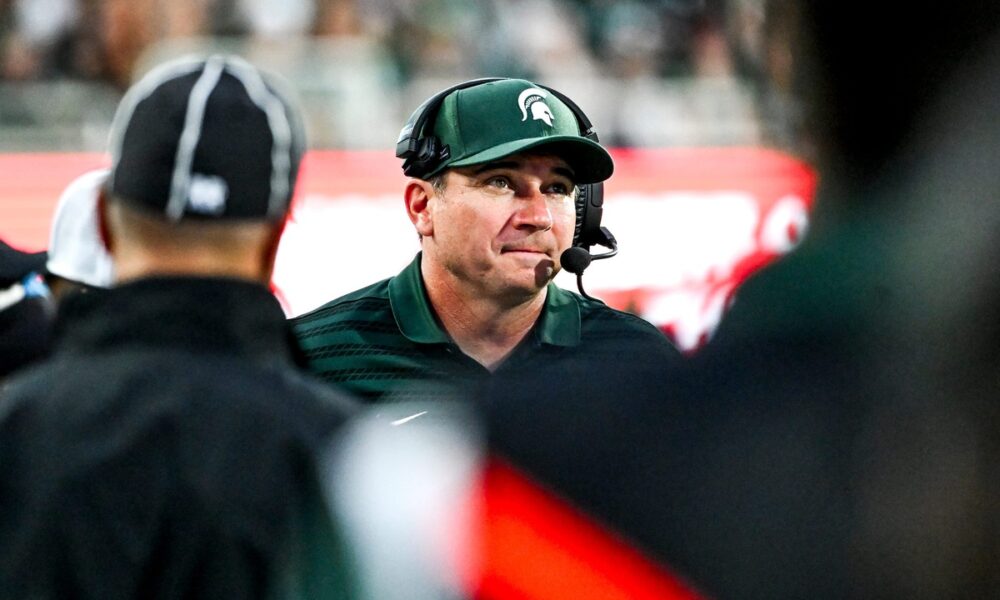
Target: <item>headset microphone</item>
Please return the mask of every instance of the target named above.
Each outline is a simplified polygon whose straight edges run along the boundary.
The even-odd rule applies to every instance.
[[[609,248],[611,251],[595,255],[590,253],[586,248],[579,246],[572,246],[564,251],[560,257],[560,264],[567,271],[576,275],[578,288],[582,296],[592,300],[599,300],[586,293],[582,283],[582,275],[585,269],[595,260],[610,258],[618,253],[618,242],[608,229],[602,226],[594,237],[593,243]]]
[[[582,275],[583,271],[591,264],[592,258],[589,252],[579,247],[570,247],[561,254],[560,261],[561,266],[567,271],[578,275]]]

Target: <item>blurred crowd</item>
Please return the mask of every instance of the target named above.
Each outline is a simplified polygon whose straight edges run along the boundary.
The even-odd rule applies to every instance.
[[[0,83],[70,81],[96,83],[119,95],[147,65],[197,45],[227,40],[240,45],[240,53],[253,54],[246,46],[263,47],[269,56],[255,61],[291,74],[292,83],[310,95],[315,87],[338,88],[336,77],[324,77],[325,62],[357,64],[351,75],[367,95],[407,95],[401,106],[380,102],[378,108],[399,113],[414,100],[455,81],[486,75],[524,77],[544,82],[585,99],[584,105],[613,145],[633,146],[770,142],[789,147],[795,112],[788,99],[793,93],[791,54],[798,16],[787,0],[492,0],[481,2],[450,0],[3,0],[0,4]],[[320,117],[312,117],[315,145],[338,147],[373,147],[382,136],[376,125],[353,131],[347,123],[334,123],[328,135]],[[292,64],[276,62],[292,40],[309,46],[308,56],[297,56]],[[338,111],[351,103],[351,91],[336,89]],[[278,40],[286,47],[273,49]]]
[[[618,77],[696,75],[719,75],[763,69],[780,69],[788,57],[762,47],[762,37],[777,32],[765,30],[783,25],[766,19],[767,0],[626,0],[493,0],[479,3],[459,0],[286,0],[6,0],[0,4],[3,79],[16,80],[70,77],[104,81],[127,87],[140,54],[151,45],[166,39],[196,36],[247,36],[265,38],[300,36],[372,38],[387,46],[403,77],[430,72],[505,72],[513,76],[544,76],[553,70],[587,76],[598,72]]]

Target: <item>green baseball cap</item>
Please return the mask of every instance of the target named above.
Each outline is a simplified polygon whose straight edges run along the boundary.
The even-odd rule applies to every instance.
[[[613,160],[605,148],[596,142],[583,136],[578,120],[572,109],[551,92],[529,81],[520,79],[504,79],[457,90],[446,97],[435,120],[434,135],[450,148],[450,156],[430,176],[446,168],[469,166],[491,162],[516,153],[542,148],[566,161],[574,171],[576,182],[585,184],[603,181],[610,177],[614,168]]]

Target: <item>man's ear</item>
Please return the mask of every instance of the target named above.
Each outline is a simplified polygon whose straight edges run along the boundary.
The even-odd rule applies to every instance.
[[[418,234],[423,237],[433,235],[433,201],[435,197],[435,191],[431,183],[418,179],[411,179],[407,184],[404,195],[408,215]]]
[[[99,236],[103,245],[109,254],[113,254],[114,246],[114,238],[108,223],[108,202],[107,193],[103,185],[99,187],[97,203],[96,207],[97,211]]]

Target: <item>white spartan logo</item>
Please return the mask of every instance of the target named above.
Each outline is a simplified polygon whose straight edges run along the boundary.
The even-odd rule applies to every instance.
[[[551,127],[553,118],[550,108],[545,104],[544,99],[548,96],[547,92],[541,89],[535,87],[526,89],[519,94],[518,103],[522,116],[522,122],[527,121],[529,109],[531,114],[532,120],[541,120]]]

